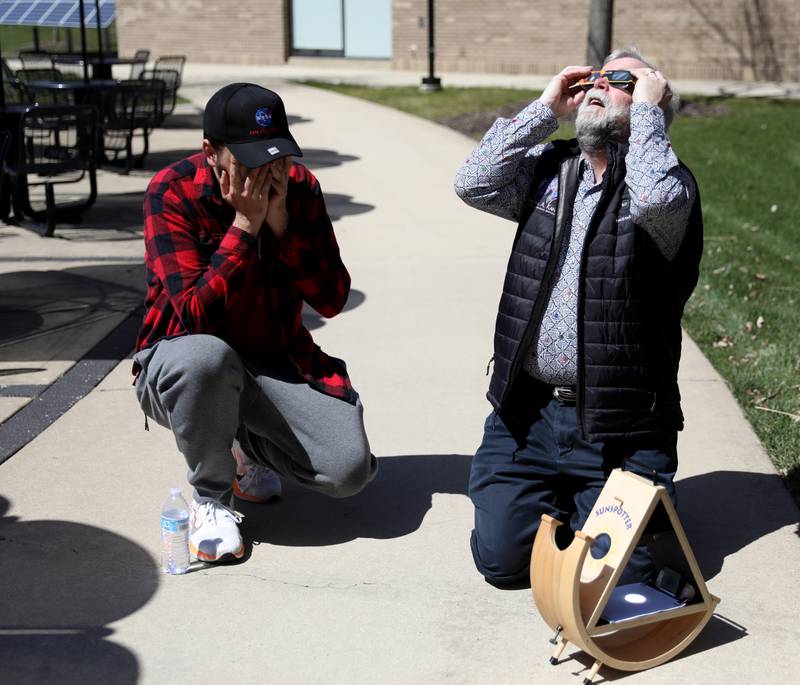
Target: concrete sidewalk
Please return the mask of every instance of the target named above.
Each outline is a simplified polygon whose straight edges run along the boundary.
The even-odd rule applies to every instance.
[[[367,430],[382,467],[377,479],[359,496],[335,502],[288,484],[283,500],[263,507],[243,506],[245,535],[253,544],[244,564],[196,568],[184,578],[157,573],[159,510],[171,484],[185,485],[185,467],[169,432],[152,424],[147,433],[130,385],[130,360],[120,361],[99,385],[0,467],[0,660],[4,680],[13,683],[178,683],[222,679],[245,683],[578,683],[592,662],[578,651],[554,668],[548,664],[550,632],[537,615],[528,590],[500,591],[486,584],[473,569],[468,544],[473,510],[465,493],[469,464],[490,407],[484,398],[495,313],[514,225],[467,208],[452,192],[452,176],[474,142],[443,127],[382,107],[230,67],[187,79],[184,95],[200,106],[222,81],[254,78],[283,94],[295,135],[322,186],[354,288],[347,311],[329,323],[311,315],[306,320],[322,349],[344,358],[366,405]],[[718,613],[693,645],[673,663],[630,676],[643,683],[789,683],[798,673],[798,512],[726,386],[688,339],[680,376],[688,427],[680,438],[679,511],[711,591],[722,599]],[[72,303],[106,315],[87,341],[60,340],[55,358],[42,361],[40,348],[15,347],[13,359],[1,357],[7,385],[46,383],[87,361],[85,353],[132,310],[130,290],[142,293],[141,234],[133,214],[153,166],[198,149],[201,136],[192,108],[185,108],[175,127],[155,132],[150,170],[124,177],[104,172],[100,179],[102,225],[58,228],[59,240],[46,240],[27,228],[1,226],[0,280],[36,286],[35,274],[79,278],[101,294]],[[101,349],[87,360],[112,361]],[[602,671],[608,681],[627,674]]]

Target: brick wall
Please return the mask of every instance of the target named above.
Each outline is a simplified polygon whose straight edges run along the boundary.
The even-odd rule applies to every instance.
[[[677,78],[721,78],[800,81],[800,43],[797,38],[800,28],[800,3],[796,0],[683,0],[677,3],[615,2],[615,44],[635,43],[658,64]]]
[[[137,48],[150,48],[152,60],[159,55],[184,54],[189,61],[205,63],[273,64],[285,62],[287,54],[287,0],[116,0],[119,54],[132,54]]]
[[[646,56],[663,68],[671,78],[747,78],[800,80],[800,2],[796,0],[678,0],[668,3],[656,3],[651,0],[617,0],[615,4],[613,45],[636,44]],[[495,0],[490,4],[483,0],[436,0],[436,71],[491,71],[507,73],[554,73],[567,64],[584,63],[590,0]],[[393,4],[393,63],[395,67],[427,71],[427,0],[395,0]]]
[[[511,73],[551,73],[562,65],[582,62],[586,31],[579,28],[585,21],[587,3],[579,0],[562,0],[557,3],[546,0],[496,0],[491,3],[480,0],[435,0],[436,70],[483,71]],[[393,4],[393,61],[398,68],[427,69],[427,0],[396,0]],[[551,15],[554,4],[558,6],[558,17]]]
[[[614,16],[614,46],[634,44],[672,78],[727,78],[800,80],[800,0],[675,0],[666,4],[646,0],[616,0]],[[590,0],[458,0],[436,0],[436,71],[462,71],[553,74],[567,64],[584,63]],[[185,54],[190,61],[264,64],[285,62],[288,52],[288,0],[117,0],[119,49],[123,55],[145,46],[155,55],[173,53]],[[393,68],[427,71],[427,0],[393,0]]]

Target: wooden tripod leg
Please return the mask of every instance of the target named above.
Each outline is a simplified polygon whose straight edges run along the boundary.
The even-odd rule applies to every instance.
[[[602,663],[598,660],[596,660],[593,665],[588,674],[583,681],[583,685],[590,685],[602,666]]]
[[[556,665],[568,642],[566,639],[561,638],[558,643],[556,648],[552,656],[550,657],[549,662],[552,665]]]

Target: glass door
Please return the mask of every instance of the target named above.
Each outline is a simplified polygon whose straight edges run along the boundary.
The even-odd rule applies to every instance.
[[[344,0],[345,35],[344,53],[346,57],[361,58],[386,59],[391,57],[392,47],[391,0]]]
[[[344,38],[343,7],[342,0],[293,0],[291,4],[292,48],[292,54],[301,55],[344,56]]]
[[[378,59],[390,59],[392,51],[391,0],[294,0],[290,3],[292,44],[291,55],[331,56]]]

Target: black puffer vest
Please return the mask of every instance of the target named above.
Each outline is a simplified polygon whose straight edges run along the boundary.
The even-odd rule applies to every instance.
[[[681,319],[684,306],[697,282],[702,251],[702,218],[698,191],[680,250],[672,263],[665,259],[647,232],[630,220],[630,197],[625,183],[624,146],[611,151],[599,203],[587,232],[583,250],[578,305],[578,348],[577,413],[583,436],[588,441],[663,437],[683,428],[677,377],[681,348]],[[519,374],[538,328],[551,290],[554,270],[571,225],[573,205],[578,186],[579,149],[574,141],[554,141],[539,161],[512,248],[496,323],[494,349],[494,370],[487,397],[498,412],[505,410],[511,385]],[[558,176],[558,198],[543,197],[544,190],[554,176]],[[531,401],[543,404],[550,398],[544,385]]]

